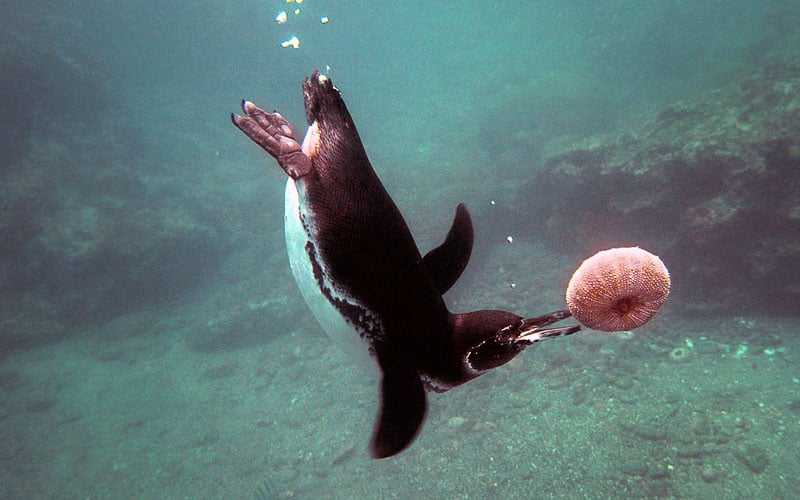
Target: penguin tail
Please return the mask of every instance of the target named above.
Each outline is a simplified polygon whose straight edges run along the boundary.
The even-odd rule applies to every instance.
[[[427,407],[425,390],[419,375],[414,371],[409,370],[389,371],[384,370],[381,391],[381,402],[370,445],[370,452],[373,458],[386,458],[398,454],[411,444],[417,435],[425,418]]]

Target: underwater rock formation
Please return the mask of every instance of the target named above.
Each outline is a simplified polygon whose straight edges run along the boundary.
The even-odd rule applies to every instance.
[[[613,246],[645,245],[660,255],[675,278],[676,298],[685,308],[699,311],[746,307],[788,313],[800,313],[800,59],[773,63],[726,86],[675,103],[616,137],[593,137],[549,158],[530,184],[521,188],[517,208],[537,236],[560,249],[568,247],[578,255]],[[531,227],[529,221],[542,221],[540,226]]]
[[[148,305],[163,303],[179,296],[214,275],[230,242],[220,215],[191,207],[200,207],[199,194],[178,185],[162,185],[156,190],[135,173],[133,164],[97,165],[99,170],[82,164],[73,171],[63,154],[89,160],[73,142],[61,142],[59,153],[49,152],[45,162],[41,152],[28,154],[22,161],[19,175],[7,174],[4,178],[4,202],[0,211],[0,242],[3,248],[3,265],[0,269],[0,290],[4,297],[4,306],[18,313],[35,301],[41,303],[49,318],[66,325],[93,325]],[[66,172],[73,174],[68,181],[65,177]],[[169,201],[181,199],[182,205]]]
[[[0,100],[5,103],[0,115],[6,124],[0,143],[0,294],[3,298],[0,313],[4,320],[0,351],[45,340],[35,337],[56,337],[62,326],[97,324],[146,305],[161,304],[194,288],[215,273],[229,245],[230,230],[226,228],[224,200],[200,181],[186,183],[182,164],[171,165],[153,159],[153,147],[143,147],[142,132],[124,124],[123,115],[104,88],[105,77],[92,62],[67,57],[51,46],[21,36],[6,35],[0,47],[0,63],[7,71],[0,75]]]

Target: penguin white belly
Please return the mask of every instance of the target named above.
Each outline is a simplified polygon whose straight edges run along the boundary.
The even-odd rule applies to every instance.
[[[300,196],[296,182],[290,177],[286,183],[285,198],[285,236],[290,265],[294,276],[302,295],[313,315],[328,335],[345,353],[355,358],[377,378],[379,374],[378,365],[371,355],[367,344],[356,330],[342,315],[324,294],[314,275],[312,262],[307,249],[310,237],[302,223],[301,216]],[[329,275],[324,262],[320,262],[325,287],[333,294],[337,294],[337,287],[327,279]],[[302,214],[309,225],[313,228],[313,216],[307,212]],[[351,303],[358,303],[351,297],[336,297]]]

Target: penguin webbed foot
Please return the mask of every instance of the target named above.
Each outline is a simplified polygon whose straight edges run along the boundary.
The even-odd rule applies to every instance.
[[[552,338],[561,336],[570,335],[577,332],[582,328],[578,325],[550,328],[544,328],[550,325],[565,319],[571,317],[571,313],[567,310],[561,310],[532,318],[523,319],[518,327],[517,334],[514,342],[528,345]]]
[[[417,373],[407,369],[383,370],[381,393],[381,402],[370,446],[370,452],[373,458],[386,458],[397,454],[409,446],[419,432],[425,417],[427,408],[426,396],[423,384]]]
[[[303,153],[302,146],[296,139],[292,125],[279,113],[268,113],[258,107],[250,101],[243,100],[241,105],[245,116],[239,116],[232,113],[231,118],[234,125],[269,154],[276,159],[281,168],[290,176],[295,179],[309,173],[311,169],[311,159]]]

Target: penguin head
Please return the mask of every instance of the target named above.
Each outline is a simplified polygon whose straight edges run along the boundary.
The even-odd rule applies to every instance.
[[[524,318],[510,312],[499,310],[482,310],[460,314],[455,314],[453,322],[455,339],[463,356],[463,383],[509,361],[531,344],[554,337],[573,334],[581,329],[578,325],[562,327],[544,328],[569,317],[569,311],[563,310],[532,318]]]

